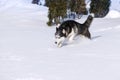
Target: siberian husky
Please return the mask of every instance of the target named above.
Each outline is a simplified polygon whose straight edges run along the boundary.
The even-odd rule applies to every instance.
[[[61,24],[56,27],[55,38],[56,39],[55,44],[57,44],[58,47],[62,47],[63,44],[66,39],[69,39],[71,42],[76,36],[81,35],[82,35],[90,39],[91,39],[91,35],[89,31],[90,24],[92,23],[94,15],[92,14],[90,14],[87,19],[83,24],[81,24],[73,20],[69,20],[65,21]]]

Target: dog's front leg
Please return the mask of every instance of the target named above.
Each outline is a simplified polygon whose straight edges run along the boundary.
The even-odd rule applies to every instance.
[[[72,27],[72,30],[70,34],[68,36],[69,41],[73,41],[76,35],[76,33],[74,29]]]
[[[76,35],[77,34],[72,34],[74,35],[70,35],[69,40],[69,41],[73,41]]]
[[[58,43],[60,44],[57,45],[59,48],[62,47],[62,43]]]

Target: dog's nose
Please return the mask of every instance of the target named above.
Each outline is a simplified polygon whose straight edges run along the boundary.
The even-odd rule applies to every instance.
[[[57,44],[57,42],[54,43]]]

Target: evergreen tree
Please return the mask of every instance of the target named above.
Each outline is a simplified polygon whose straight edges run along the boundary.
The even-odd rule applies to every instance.
[[[88,13],[86,7],[85,0],[70,0],[69,3],[69,10],[70,8],[71,12],[75,12],[78,16],[82,14],[86,14],[85,15]]]
[[[85,0],[76,0],[76,13],[78,16],[79,19],[79,15],[83,14],[87,15],[88,12],[87,11],[86,7]]]
[[[49,7],[49,4],[51,0],[45,0],[45,6]]]
[[[46,0],[47,2],[46,3],[46,7],[47,5],[49,9],[48,10],[48,15],[49,21],[47,22],[48,26],[52,26],[53,24],[53,20],[55,17],[55,15],[56,11],[55,13],[56,10],[54,6],[56,5],[55,2],[55,0]]]
[[[80,15],[85,14],[87,14],[86,3],[85,5],[85,0],[46,0],[46,4],[45,5],[49,8],[48,15],[49,20],[47,24],[50,26],[54,24],[57,24],[62,22],[67,15],[67,11],[69,8],[70,11],[75,13],[78,14],[78,16],[79,18],[79,14]],[[74,13],[73,15],[75,15]]]
[[[90,8],[91,6],[90,11],[90,13],[94,13],[95,15],[95,17],[102,17],[106,16],[106,15],[109,11],[109,9],[111,2],[110,0],[91,0]]]
[[[69,7],[71,11],[71,12],[75,12],[76,4],[76,0],[70,0]]]
[[[66,17],[67,9],[67,1],[61,0],[48,0],[51,1],[47,3],[48,8],[49,6],[49,11],[48,16],[49,20],[47,24],[50,26],[54,24],[57,24],[61,22],[61,19],[64,19],[65,15]]]

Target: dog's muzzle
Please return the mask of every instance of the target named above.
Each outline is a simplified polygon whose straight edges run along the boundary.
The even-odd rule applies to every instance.
[[[62,47],[62,45],[65,39],[66,38],[62,37],[60,38],[56,38],[55,45],[56,43],[58,47]]]
[[[54,43],[57,44],[57,42]]]

